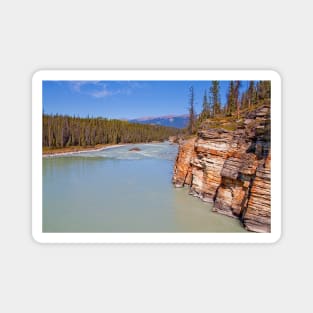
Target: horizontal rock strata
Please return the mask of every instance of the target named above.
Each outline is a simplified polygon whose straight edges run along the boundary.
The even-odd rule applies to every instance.
[[[176,187],[183,187],[184,185],[185,184],[190,185],[192,176],[191,173],[192,169],[190,165],[191,161],[195,156],[194,146],[195,142],[195,138],[194,138],[180,144],[179,151],[179,152],[176,159],[174,173],[173,177],[173,181]]]
[[[191,194],[213,204],[213,211],[235,218],[239,218],[246,229],[256,232],[270,232],[271,219],[270,170],[270,108],[268,104],[260,108],[248,113],[237,129],[232,131],[221,128],[212,128],[209,121],[202,126],[196,137],[181,142],[174,169],[173,182],[176,187],[189,186]]]

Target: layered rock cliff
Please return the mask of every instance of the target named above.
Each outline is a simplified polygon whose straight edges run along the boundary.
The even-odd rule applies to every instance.
[[[271,188],[270,171],[271,167],[270,138],[270,105],[266,104],[250,112],[246,113],[244,117],[239,120],[229,118],[209,120],[202,124],[197,136],[180,143],[179,150],[175,164],[173,178],[173,184],[177,187],[189,186],[191,194],[213,204],[213,211],[235,218],[239,218],[246,229],[256,232],[271,232],[271,213],[270,192]]]

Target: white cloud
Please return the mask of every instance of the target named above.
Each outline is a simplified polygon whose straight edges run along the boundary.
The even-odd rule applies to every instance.
[[[80,81],[71,81],[70,84],[71,89],[74,91],[79,92],[81,91],[81,87],[88,82]]]
[[[104,89],[98,91],[94,91],[90,92],[90,95],[93,97],[97,98],[101,98],[109,96],[113,94],[113,93],[106,89],[106,87],[102,88]]]
[[[120,94],[129,95],[132,93],[133,89],[142,88],[142,85],[136,82],[119,82],[119,88],[109,88],[106,82],[102,81],[70,81],[70,87],[73,92],[76,92],[84,95],[88,95],[95,98],[103,98]]]

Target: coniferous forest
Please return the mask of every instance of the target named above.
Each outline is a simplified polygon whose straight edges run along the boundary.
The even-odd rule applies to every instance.
[[[126,121],[118,120],[111,120],[103,118],[83,118],[58,115],[49,115],[43,114],[43,147],[56,148],[61,148],[75,146],[94,146],[100,144],[138,143],[142,142],[161,141],[168,139],[169,136],[177,135],[180,131],[179,129],[175,128],[153,125],[140,124],[130,123]]]
[[[220,81],[212,81],[209,90],[209,97],[206,90],[204,92],[201,114],[197,115],[194,108],[194,90],[192,86],[190,87],[189,96],[189,119],[187,129],[187,133],[191,134],[195,134],[201,125],[201,123],[208,119],[229,118],[238,118],[245,112],[265,103],[270,103],[271,91],[271,85],[270,81],[249,81],[248,85],[244,91],[240,92],[240,89],[242,82],[238,80],[236,81],[230,81],[229,84],[226,96],[226,103],[222,104],[220,94]]]

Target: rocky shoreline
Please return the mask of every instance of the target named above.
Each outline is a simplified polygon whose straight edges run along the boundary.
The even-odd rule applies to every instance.
[[[174,167],[173,184],[177,187],[189,186],[191,195],[198,197],[205,201],[213,204],[213,211],[235,218],[239,218],[246,229],[255,232],[271,232],[271,182],[270,175],[271,165],[270,132],[270,104],[265,104],[252,111],[246,113],[244,117],[235,122],[235,127],[227,121],[219,121],[218,125],[209,120],[202,125],[196,137],[182,141],[179,146],[179,150]]]

